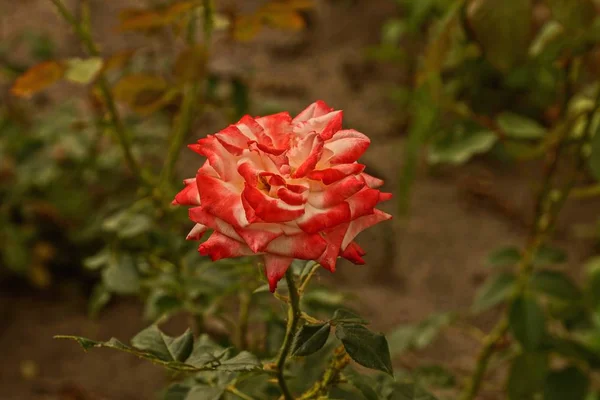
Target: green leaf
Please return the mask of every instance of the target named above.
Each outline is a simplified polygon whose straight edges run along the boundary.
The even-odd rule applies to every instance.
[[[255,356],[244,351],[231,358],[227,358],[229,351],[218,347],[204,336],[201,336],[194,345],[193,338],[189,330],[178,338],[169,337],[153,326],[141,332],[132,340],[132,344],[140,348],[128,346],[114,338],[106,342],[100,342],[76,336],[54,336],[58,339],[68,339],[77,341],[85,350],[96,347],[106,347],[129,353],[171,370],[181,372],[219,371],[230,372],[252,371],[261,369],[261,364]]]
[[[200,386],[195,386],[190,390],[184,400],[219,400],[225,391],[225,387]]]
[[[538,139],[544,137],[546,134],[546,129],[537,122],[529,118],[508,112],[504,112],[498,116],[497,121],[500,128],[510,137],[518,139]]]
[[[594,350],[589,348],[585,345],[575,340],[550,336],[546,336],[543,341],[543,349],[547,351],[551,351],[561,355],[567,358],[578,359],[584,360],[587,363],[593,368],[600,368],[600,354]]]
[[[157,325],[153,325],[138,334],[130,341],[135,348],[153,353],[162,359],[168,361],[175,361],[184,362],[190,355],[193,348],[193,335],[189,329],[182,335],[176,338],[168,336],[158,329]]]
[[[478,291],[473,306],[473,311],[477,313],[484,311],[505,301],[510,295],[514,289],[515,281],[514,275],[510,273],[502,273],[491,277]]]
[[[389,334],[388,339],[392,355],[398,355],[403,353],[408,350],[413,349],[419,350],[424,348],[433,342],[444,328],[450,324],[454,318],[453,314],[449,313],[437,313],[431,315],[427,318],[417,324],[404,325],[397,328]]]
[[[94,255],[90,257],[85,258],[83,262],[85,268],[92,270],[97,270],[110,263],[110,252],[108,248],[104,248],[104,249]]]
[[[546,378],[548,358],[546,353],[523,353],[514,359],[510,368],[507,386],[508,396],[509,400],[517,400],[534,399],[536,395],[541,392]]]
[[[393,376],[393,371],[388,344],[384,335],[372,332],[362,325],[354,325],[348,324],[346,325],[340,325],[336,327],[336,335],[342,342],[346,351],[353,360],[359,364],[368,368],[383,371]]]
[[[509,317],[510,327],[515,337],[523,346],[526,350],[531,351],[537,350],[540,346],[546,331],[545,324],[545,316],[544,312],[532,296],[519,296],[513,302],[509,311]]]
[[[530,287],[534,290],[538,292],[563,301],[578,301],[581,297],[581,293],[579,289],[567,275],[559,271],[547,270],[541,270],[534,273],[530,281]]]
[[[191,387],[177,383],[170,386],[165,392],[162,400],[186,400],[187,395]]]
[[[567,261],[567,257],[566,253],[562,250],[557,248],[545,245],[545,246],[540,247],[536,253],[533,261],[536,266],[547,265],[559,264],[563,263]]]
[[[89,316],[93,319],[97,317],[99,313],[109,302],[111,298],[111,293],[101,284],[97,284],[94,288],[90,297],[88,304],[88,312]]]
[[[345,375],[347,378],[349,383],[355,387],[359,390],[366,400],[378,400],[380,399],[378,395],[373,388],[376,386],[376,383],[371,376],[363,375],[359,374],[354,371],[348,371]]]
[[[425,386],[431,386],[443,388],[448,388],[456,386],[456,377],[447,369],[440,365],[426,365],[417,367],[413,372],[416,381]]]
[[[325,344],[329,336],[331,326],[328,322],[323,324],[314,324],[316,325],[308,324],[304,325],[299,331],[296,336],[292,348],[292,354],[296,356],[306,356],[314,353],[321,349]]]
[[[474,156],[489,151],[497,141],[497,135],[490,131],[480,131],[465,135],[459,138],[453,139],[449,142],[443,141],[436,143],[430,147],[428,154],[428,161],[432,164],[444,163],[453,164],[462,164],[466,162]]]
[[[91,83],[101,70],[103,65],[103,60],[99,57],[87,58],[89,59],[73,58],[67,60],[67,68],[65,74],[65,78],[72,82],[86,85],[87,84]]]
[[[512,245],[508,247],[504,247],[496,250],[489,255],[487,262],[490,266],[509,266],[517,264],[520,260],[521,256],[520,250]]]
[[[393,387],[393,392],[389,399],[392,400],[438,400],[434,396],[418,385],[411,383],[396,383]]]
[[[102,271],[102,280],[107,290],[119,294],[135,294],[139,292],[140,288],[140,279],[137,269],[131,256],[127,255],[116,255],[111,258],[109,266]]]
[[[525,60],[529,46],[532,24],[531,18],[532,12],[532,5],[530,0],[504,0],[500,2],[493,0],[473,0],[468,5],[466,11],[467,22],[477,41],[481,46],[488,61],[500,71],[506,72],[519,63]]]
[[[261,368],[261,364],[257,357],[251,353],[246,351],[242,351],[232,358],[226,360],[221,362],[217,369],[221,371],[235,372],[252,371],[257,370]]]
[[[356,314],[350,311],[343,309],[339,309],[334,312],[332,319],[330,321],[335,324],[364,324],[362,325],[368,324],[368,322]]]
[[[585,400],[588,389],[590,385],[590,381],[587,375],[578,368],[574,366],[569,366],[569,367],[556,371],[551,371],[547,376],[544,388],[544,400],[562,400],[566,399],[573,400]]]

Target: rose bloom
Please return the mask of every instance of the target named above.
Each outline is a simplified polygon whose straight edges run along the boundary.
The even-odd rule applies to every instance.
[[[376,190],[384,182],[363,172],[365,166],[356,162],[370,144],[369,138],[353,129],[342,129],[342,111],[335,111],[321,101],[316,101],[293,119],[287,112],[256,118],[245,116],[238,122],[189,146],[194,151],[207,158],[195,177],[184,181],[185,187],[175,198],[172,204],[192,206],[188,216],[196,224],[188,235],[188,240],[199,240],[208,229],[214,230],[211,236],[199,246],[199,252],[213,260],[252,255],[262,255],[271,292],[275,290],[278,281],[282,278],[293,259],[314,260],[330,271],[335,271],[337,257],[341,256],[357,264],[365,264],[361,257],[366,253],[352,240],[363,230],[379,222],[390,219],[390,215],[374,208],[378,203],[391,198],[391,194]]]

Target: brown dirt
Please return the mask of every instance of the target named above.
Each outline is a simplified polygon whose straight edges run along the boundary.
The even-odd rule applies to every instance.
[[[480,160],[464,167],[439,171],[435,175],[423,168],[414,188],[410,218],[399,217],[362,235],[359,240],[368,251],[367,266],[342,265],[334,277],[322,272],[322,279],[342,286],[358,295],[363,313],[379,329],[388,330],[400,323],[417,320],[434,311],[463,309],[470,304],[475,289],[489,272],[483,265],[486,254],[500,245],[523,243],[526,232],[522,222],[528,219],[537,165],[516,167]],[[394,193],[402,160],[403,136],[393,128],[398,111],[387,99],[391,81],[402,79],[402,72],[375,66],[364,60],[364,48],[377,42],[381,22],[395,9],[390,1],[323,1],[319,2],[313,27],[306,34],[294,35],[266,33],[250,44],[230,45],[220,41],[212,65],[214,69],[240,73],[247,77],[254,91],[253,113],[258,114],[269,104],[294,110],[320,98],[345,111],[347,124],[368,134],[374,143],[363,159],[386,182],[385,189]],[[74,344],[51,339],[54,334],[78,334],[103,339],[113,336],[126,340],[143,327],[139,303],[122,301],[105,311],[98,321],[90,321],[85,314],[85,297],[75,289],[48,294],[0,293],[0,388],[1,398],[9,400],[48,399],[151,399],[165,381],[163,373],[158,368],[126,355],[108,351],[96,351],[85,354]],[[47,32],[59,43],[63,55],[79,54],[76,42],[56,16],[47,0],[23,0],[19,2],[0,1],[0,40],[26,28]],[[419,356],[425,359],[446,361],[458,368],[469,368],[477,344],[453,332],[435,344],[433,349]],[[133,2],[106,2],[93,0],[96,35],[108,52],[133,45],[131,40],[117,40],[113,31],[115,10]],[[579,238],[562,223],[558,243],[569,251],[571,265],[576,266],[590,253],[591,243]],[[571,226],[589,223],[598,210],[597,204],[579,202],[566,208],[562,221],[569,220]],[[490,175],[493,184],[490,194],[476,198],[469,197],[476,177]],[[39,369],[30,380],[23,377],[32,362]],[[180,167],[183,177],[195,168],[184,159]],[[381,208],[395,214],[394,201]],[[476,322],[486,327],[492,318],[484,318]]]

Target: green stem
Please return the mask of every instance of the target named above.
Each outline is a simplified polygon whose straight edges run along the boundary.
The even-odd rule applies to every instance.
[[[567,131],[550,157],[545,173],[543,185],[536,203],[535,219],[530,237],[518,267],[518,284],[510,303],[526,290],[528,281],[534,266],[533,262],[535,254],[544,242],[548,234],[555,224],[557,217],[572,189],[579,173],[584,166],[585,158],[582,152],[585,143],[592,135],[592,122],[594,114],[600,109],[600,87],[599,89],[594,108],[589,112],[584,136],[579,143],[576,150],[576,167],[565,189],[556,195],[552,183],[558,170],[558,164],[564,149],[564,144],[568,137]],[[508,317],[505,311],[500,319],[490,333],[484,340],[484,344],[477,358],[476,367],[459,400],[471,400],[475,399],[479,391],[491,358],[497,348],[499,343],[508,331],[509,327]]]
[[[100,91],[106,105],[110,120],[115,132],[124,157],[128,166],[133,174],[138,178],[142,177],[140,168],[132,153],[130,142],[124,124],[118,111],[108,82],[103,72],[100,72],[97,80]],[[98,57],[100,54],[96,45],[91,35],[89,27],[82,25],[68,10],[61,0],[50,0],[56,7],[59,13],[73,28],[77,36],[80,40],[89,54],[94,57]]]
[[[289,300],[288,317],[286,333],[276,364],[277,368],[277,379],[285,400],[292,400],[294,399],[288,387],[284,377],[284,372],[287,359],[298,327],[298,323],[301,317],[300,302],[300,297],[294,281],[293,272],[291,268],[288,268],[285,275],[285,278],[288,285],[289,293]]]

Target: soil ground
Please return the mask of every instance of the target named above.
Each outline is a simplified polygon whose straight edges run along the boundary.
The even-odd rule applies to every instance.
[[[334,277],[323,271],[319,278],[353,292],[359,297],[363,315],[372,321],[375,328],[386,331],[403,322],[419,320],[431,312],[464,309],[471,303],[475,289],[489,272],[483,264],[487,254],[498,246],[523,243],[538,166],[518,167],[488,160],[478,160],[463,167],[432,172],[422,168],[414,187],[409,217],[399,217],[362,235],[359,241],[368,252],[366,266],[342,265]],[[364,59],[365,47],[377,43],[381,23],[395,11],[393,1],[364,1],[324,0],[319,3],[309,31],[299,35],[266,33],[250,44],[219,46],[212,64],[212,68],[243,73],[250,77],[253,96],[253,113],[259,114],[269,104],[296,110],[316,99],[322,99],[345,112],[347,125],[366,133],[372,138],[372,145],[364,158],[372,173],[386,180],[384,189],[395,193],[405,133],[394,128],[399,111],[388,99],[390,82],[402,80],[402,71],[374,65]],[[116,337],[127,340],[144,326],[141,316],[141,304],[128,300],[114,303],[94,322],[86,317],[86,294],[79,288],[67,285],[42,293],[14,289],[0,292],[0,398],[7,400],[70,399],[84,400],[101,399],[120,400],[153,399],[166,380],[162,370],[128,355],[102,350],[85,353],[72,343],[53,340],[55,334],[72,334],[98,338]],[[48,0],[0,1],[0,40],[25,29],[46,32],[58,43],[62,56],[79,55],[76,41],[57,16]],[[469,369],[478,344],[454,331],[435,342],[433,348],[417,356],[419,360],[449,362],[454,368]],[[109,52],[132,46],[139,38],[118,40],[113,30],[117,10],[136,1],[110,2],[92,0],[95,32],[105,51]],[[568,250],[570,265],[577,266],[591,251],[593,242],[559,224],[557,244]],[[597,213],[598,204],[580,202],[567,206],[562,219],[572,226],[588,224]],[[484,196],[474,195],[482,180],[494,182]],[[493,319],[491,314],[475,322],[485,329]],[[382,206],[385,211],[395,213],[394,201]],[[190,175],[184,161],[180,166],[182,176]]]

